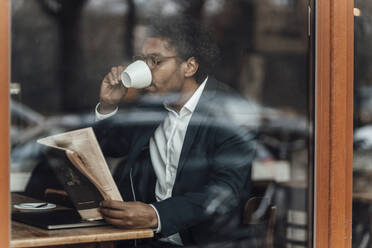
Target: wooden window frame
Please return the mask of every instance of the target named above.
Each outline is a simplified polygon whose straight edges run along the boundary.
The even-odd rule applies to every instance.
[[[0,223],[0,247],[9,247],[10,237],[10,212],[9,182],[10,146],[9,131],[10,121],[9,114],[10,110],[9,105],[10,93],[9,95],[10,63],[10,0],[0,0],[0,75],[0,138],[1,136],[0,148],[0,215],[2,219]]]
[[[352,167],[353,145],[353,109],[354,25],[354,18],[353,14],[354,0],[317,0],[317,34],[316,38],[317,46],[316,52],[317,60],[316,86],[315,155],[315,221],[314,242],[317,247],[327,248],[332,247],[342,248],[351,247],[352,205]]]
[[[352,185],[353,99],[353,70],[354,42],[353,0],[317,0],[316,4],[317,34],[316,38],[317,46],[316,54],[317,58],[316,88],[315,139],[315,191],[314,246],[325,248],[333,247],[342,248],[351,247],[352,199]],[[0,198],[2,203],[0,207],[0,216],[9,216],[10,207],[9,186],[9,158],[10,154],[9,135],[9,95],[10,61],[10,0],[0,0],[0,111],[1,115],[0,132],[2,139],[0,143]],[[3,218],[0,227],[0,247],[9,247],[10,237],[10,218]]]

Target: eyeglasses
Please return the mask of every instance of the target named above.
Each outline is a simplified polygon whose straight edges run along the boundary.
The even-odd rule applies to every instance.
[[[151,69],[153,69],[160,65],[163,62],[168,59],[175,58],[179,57],[177,56],[163,56],[152,54],[148,54],[150,55],[138,55],[133,57],[133,61],[140,60],[144,61],[150,68]]]

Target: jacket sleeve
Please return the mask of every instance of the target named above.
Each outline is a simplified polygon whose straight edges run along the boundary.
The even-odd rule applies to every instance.
[[[219,128],[212,137],[214,150],[210,155],[208,160],[212,169],[211,175],[205,185],[197,191],[193,192],[189,192],[179,196],[175,196],[159,202],[152,203],[159,213],[162,225],[161,235],[165,237],[181,231],[193,226],[201,222],[220,215],[227,214],[239,204],[242,191],[250,177],[251,164],[255,153],[255,133],[242,129],[234,130],[230,128],[226,129]]]

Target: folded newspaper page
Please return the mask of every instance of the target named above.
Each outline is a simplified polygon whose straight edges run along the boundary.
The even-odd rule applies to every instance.
[[[43,138],[38,140],[38,143],[64,151],[65,155],[75,168],[69,168],[65,161],[55,159],[51,159],[50,163],[57,176],[64,186],[76,208],[83,219],[90,220],[103,219],[98,210],[99,201],[103,199],[108,199],[122,201],[122,198],[112,176],[96,138],[92,128],[85,128]],[[92,188],[98,190],[99,193],[92,192]],[[95,185],[93,187],[87,184]],[[100,195],[97,199],[97,194]],[[87,192],[80,192],[84,190]]]

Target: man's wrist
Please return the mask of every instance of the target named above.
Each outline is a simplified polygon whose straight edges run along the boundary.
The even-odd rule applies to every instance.
[[[114,112],[117,108],[117,105],[113,104],[109,104],[102,101],[100,101],[98,106],[97,110],[99,113],[104,115],[107,114]]]

